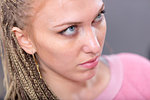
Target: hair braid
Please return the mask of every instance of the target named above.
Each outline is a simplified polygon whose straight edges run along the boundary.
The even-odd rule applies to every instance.
[[[35,63],[32,56],[28,54],[23,50],[21,48],[18,43],[17,38],[16,40],[15,34],[12,33],[11,29],[14,27],[18,27],[22,29],[27,25],[27,23],[26,19],[30,16],[31,16],[28,12],[27,14],[27,9],[31,9],[30,5],[32,5],[28,3],[31,3],[31,0],[1,0],[1,25],[3,32],[3,34],[1,34],[1,40],[2,44],[1,45],[3,60],[3,65],[5,76],[6,88],[7,92],[5,98],[7,100],[17,100],[15,99],[22,100],[57,100],[57,98],[48,88],[42,79],[40,79]]]

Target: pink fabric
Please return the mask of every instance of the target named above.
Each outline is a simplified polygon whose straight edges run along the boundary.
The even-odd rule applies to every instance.
[[[150,61],[140,56],[135,54],[123,53],[121,54],[108,56],[104,57],[108,60],[111,72],[111,78],[108,86],[103,92],[96,100],[150,100]]]

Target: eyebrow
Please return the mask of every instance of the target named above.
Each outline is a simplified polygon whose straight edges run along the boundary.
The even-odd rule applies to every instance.
[[[75,25],[83,23],[81,22],[67,22],[60,24],[53,27],[59,27],[65,25]],[[104,2],[101,7],[98,11],[98,12],[94,18],[96,18],[97,15],[103,10],[105,5],[104,6]]]

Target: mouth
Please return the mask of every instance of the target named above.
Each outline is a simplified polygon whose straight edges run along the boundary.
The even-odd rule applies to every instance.
[[[96,57],[85,62],[80,64],[79,65],[84,68],[91,69],[96,67],[99,61],[99,56]]]

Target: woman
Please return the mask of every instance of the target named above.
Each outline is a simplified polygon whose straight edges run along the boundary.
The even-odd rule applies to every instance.
[[[2,37],[4,54],[4,68],[7,91],[5,99],[8,100],[58,100],[56,99],[65,100],[106,100],[117,99],[115,100],[124,99],[150,99],[150,90],[148,87],[150,80],[149,74],[150,70],[150,62],[144,58],[133,54],[122,54],[107,56],[101,56],[106,32],[106,24],[104,14],[104,3],[100,0],[30,0],[1,0],[1,24],[3,31]]]

